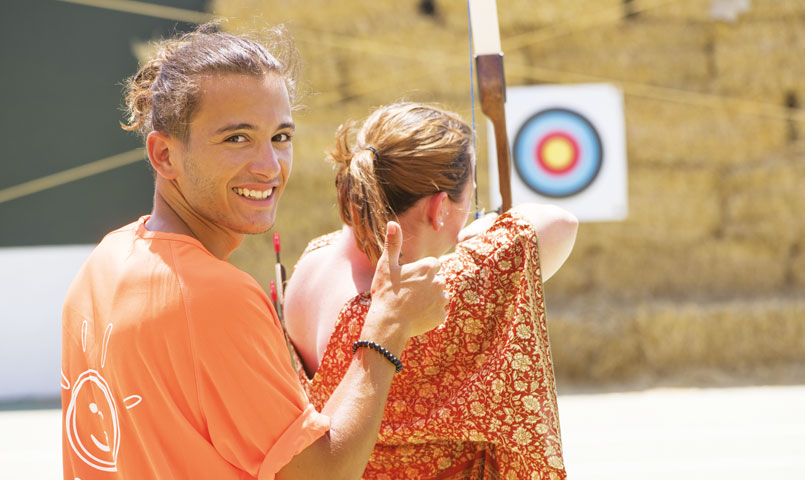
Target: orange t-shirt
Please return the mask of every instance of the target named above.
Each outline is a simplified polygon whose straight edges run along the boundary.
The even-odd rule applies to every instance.
[[[271,479],[294,456],[329,430],[329,419],[315,410],[303,391],[292,368],[281,327],[265,293],[249,275],[214,257],[196,240],[188,236],[147,231],[144,218],[107,235],[80,270],[67,295],[63,312],[62,365],[63,457],[65,479],[158,478]]]

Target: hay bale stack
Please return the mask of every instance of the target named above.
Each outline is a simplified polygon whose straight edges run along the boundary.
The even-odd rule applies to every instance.
[[[787,122],[741,112],[737,107],[704,97],[703,104],[685,103],[687,97],[678,97],[671,100],[630,96],[626,103],[628,155],[630,165],[640,164],[644,162],[651,164],[660,163],[683,169],[693,165],[713,167],[720,165],[735,165],[747,162],[755,162],[770,151],[778,150],[786,145]]]
[[[708,25],[680,23],[627,21],[614,27],[609,23],[583,30],[583,33],[566,34],[555,37],[548,37],[536,43],[521,47],[525,56],[525,64],[563,72],[574,72],[613,80],[634,81],[669,87],[695,87],[697,91],[706,88],[709,81],[709,59],[706,48],[711,36]],[[507,57],[517,52],[510,50],[506,52]]]
[[[624,90],[628,153],[630,212],[625,222],[582,224],[575,250],[564,268],[546,285],[551,333],[560,384],[658,379],[699,369],[732,373],[781,365],[776,380],[799,378],[805,359],[805,218],[805,114],[805,57],[805,2],[782,0],[755,1],[733,21],[713,18],[708,0],[603,0],[572,0],[557,2],[499,1],[499,13],[508,84],[612,82]],[[213,9],[234,19],[227,28],[245,29],[254,25],[255,11],[259,22],[285,23],[295,36],[306,66],[303,72],[306,111],[298,112],[293,181],[283,197],[277,228],[283,235],[285,263],[292,266],[308,239],[339,227],[331,170],[323,160],[337,126],[347,120],[362,120],[375,106],[403,99],[439,102],[470,119],[466,5],[461,2],[376,2],[368,0],[277,2],[266,0],[213,1]],[[269,235],[249,238],[232,258],[266,286],[272,276],[273,255]],[[482,206],[487,200],[485,121],[478,121],[479,180]]]
[[[805,348],[805,300],[798,296],[769,297],[741,299],[635,303],[616,303],[604,298],[590,299],[553,315],[550,331],[557,376],[565,381],[566,385],[583,384],[605,385],[620,382],[647,384],[674,382],[686,384],[747,376],[746,381],[787,382],[805,379],[805,372],[801,369],[802,353]]]
[[[805,101],[805,85],[802,80],[805,75],[805,63],[793,58],[805,43],[805,31],[802,27],[802,19],[805,15],[800,15],[799,23],[793,19],[777,18],[773,20],[748,20],[738,28],[722,25],[715,29],[714,54],[715,69],[714,86],[717,90],[727,95],[735,95],[759,101],[784,104],[788,96],[795,95],[800,105]]]

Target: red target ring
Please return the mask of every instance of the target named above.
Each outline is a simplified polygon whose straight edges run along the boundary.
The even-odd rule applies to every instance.
[[[560,175],[574,169],[580,158],[579,145],[575,138],[562,131],[554,131],[546,134],[535,147],[534,158],[539,166],[548,174]]]

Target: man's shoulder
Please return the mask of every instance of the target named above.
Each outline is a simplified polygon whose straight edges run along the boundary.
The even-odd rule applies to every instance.
[[[251,276],[233,265],[214,256],[195,238],[184,235],[145,230],[143,221],[148,217],[144,217],[137,221],[108,233],[99,245],[100,252],[116,252],[119,260],[134,264],[134,269],[148,269],[153,273],[163,273],[176,278],[183,287],[208,288],[211,294],[247,287],[259,287]]]
[[[107,234],[92,253],[78,276],[88,276],[95,279],[95,287],[101,287],[99,280],[105,279],[111,284],[118,283],[135,287],[139,291],[155,289],[165,293],[178,290],[184,296],[191,295],[196,299],[208,298],[213,300],[234,295],[259,295],[264,292],[250,275],[231,264],[215,257],[195,239],[187,236],[146,231],[139,227],[142,219]]]
[[[208,289],[210,295],[219,296],[239,292],[256,290],[262,292],[261,288],[251,275],[228,262],[214,257],[205,250],[189,245],[173,245],[173,253],[177,275],[186,287]]]
[[[270,302],[267,295],[254,278],[246,272],[227,262],[214,257],[205,250],[189,245],[173,245],[174,268],[188,313],[199,319],[210,315],[217,316],[223,315],[232,316],[258,315],[264,320],[268,312]]]
[[[76,286],[74,294],[69,296],[73,305],[77,299],[85,298],[82,304],[97,298],[98,292],[105,292],[116,299],[161,304],[160,312],[152,312],[158,317],[170,316],[191,317],[199,321],[211,316],[256,314],[264,318],[270,308],[268,297],[260,286],[249,274],[214,256],[192,237],[144,230],[135,222],[107,234],[92,254],[74,282]]]
[[[281,335],[278,322],[272,312],[271,303],[267,295],[259,285],[249,274],[226,262],[213,257],[210,259],[195,255],[191,256],[183,256],[178,259],[176,270],[181,292],[182,308],[198,355],[208,352],[218,352],[215,340],[226,336],[240,339],[241,342],[248,342],[249,338]]]

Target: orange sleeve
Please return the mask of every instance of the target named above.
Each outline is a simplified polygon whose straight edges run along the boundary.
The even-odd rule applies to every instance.
[[[320,427],[325,426],[324,432],[329,428],[329,418],[317,412],[313,405],[308,405],[307,409],[283,433],[265,457],[259,473],[259,480],[273,480],[276,473],[283,467],[289,463],[291,459],[320,437],[323,432]]]
[[[315,441],[329,429],[329,418],[317,412],[306,396],[293,370],[282,330],[266,295],[251,277],[228,265],[231,269],[215,272],[215,278],[196,279],[208,288],[184,289],[189,332],[194,356],[198,397],[211,442],[218,452],[232,464],[255,477],[270,479],[298,453]],[[210,275],[202,271],[200,275]]]

